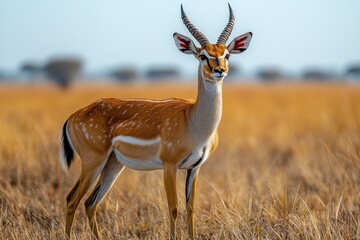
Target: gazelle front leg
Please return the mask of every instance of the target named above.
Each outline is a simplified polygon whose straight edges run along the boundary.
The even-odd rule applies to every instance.
[[[167,198],[169,211],[170,219],[170,238],[171,240],[175,240],[176,238],[176,223],[178,212],[178,203],[177,199],[176,182],[176,177],[177,167],[169,164],[164,166],[164,182]]]
[[[194,228],[194,216],[195,204],[196,190],[198,174],[199,172],[200,166],[187,170],[186,184],[185,189],[187,216],[188,215],[187,221],[188,233],[190,238],[193,238],[195,233]]]

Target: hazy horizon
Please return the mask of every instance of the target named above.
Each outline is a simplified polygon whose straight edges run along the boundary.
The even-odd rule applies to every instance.
[[[228,20],[228,12],[227,1],[167,1],[161,0],[149,2],[122,2],[111,0],[105,2],[69,1],[54,2],[37,0],[29,2],[4,0],[0,2],[0,69],[15,70],[25,61],[32,61],[43,64],[52,56],[77,56],[84,60],[86,72],[99,72],[121,65],[133,65],[140,69],[144,69],[150,66],[161,65],[177,66],[187,74],[196,72],[197,62],[193,57],[182,54],[176,49],[172,36],[175,31],[190,36],[190,34],[182,23],[180,16],[180,4],[182,3],[189,18],[199,29],[207,35],[211,42],[215,42]],[[253,71],[259,67],[274,66],[291,71],[299,71],[311,66],[337,71],[342,70],[350,64],[360,62],[360,13],[360,2],[352,0],[346,2],[338,0],[324,1],[305,1],[299,2],[278,0],[265,2],[257,0],[255,1],[230,1],[236,18],[235,28],[228,42],[233,38],[248,31],[252,31],[254,36],[248,51],[231,59],[232,63],[247,71]]]

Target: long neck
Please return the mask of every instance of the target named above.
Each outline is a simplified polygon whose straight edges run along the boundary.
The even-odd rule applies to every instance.
[[[196,141],[201,142],[206,141],[214,133],[218,126],[221,118],[222,112],[222,81],[218,82],[208,82],[203,79],[201,66],[199,66],[198,75],[198,94],[196,102],[189,117],[189,125],[190,131],[193,137]]]

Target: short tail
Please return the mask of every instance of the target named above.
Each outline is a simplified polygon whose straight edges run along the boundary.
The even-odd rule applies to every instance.
[[[61,165],[65,171],[66,170],[70,167],[70,166],[74,158],[74,150],[68,135],[67,127],[68,121],[68,119],[64,124],[62,128],[61,134],[62,148],[61,146],[60,159]]]

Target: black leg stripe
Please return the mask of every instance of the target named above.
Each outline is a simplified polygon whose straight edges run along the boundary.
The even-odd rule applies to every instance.
[[[77,181],[73,188],[67,196],[66,198],[67,202],[71,202],[69,201],[72,200],[74,194],[78,187],[80,182],[78,181]]]
[[[188,169],[190,170],[187,170],[186,185],[185,186],[186,202],[187,204],[189,200],[189,189],[190,191],[189,187],[190,189],[189,183],[192,169]]]
[[[87,200],[85,204],[86,204],[87,207],[89,207],[93,205],[94,205],[95,202],[99,193],[99,192],[101,185],[98,185],[95,189],[91,197]]]
[[[185,188],[186,187],[185,191],[186,197],[186,203],[187,205],[190,199],[190,190],[192,190],[193,182],[194,184],[195,175],[196,175],[199,168],[197,167],[195,168],[194,168],[187,170],[186,184]]]

